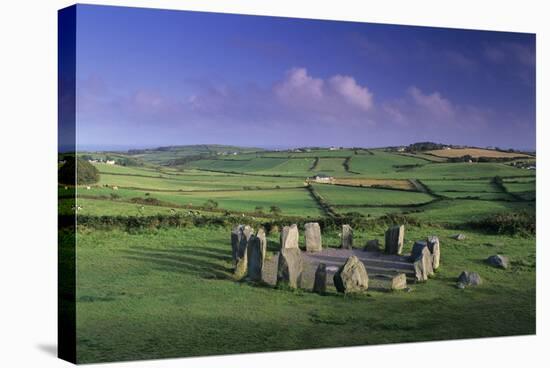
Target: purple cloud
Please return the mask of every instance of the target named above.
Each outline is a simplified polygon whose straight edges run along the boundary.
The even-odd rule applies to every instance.
[[[439,92],[434,92],[430,94],[426,94],[422,92],[418,87],[412,86],[406,91],[412,98],[414,102],[419,106],[423,108],[430,113],[438,117],[447,118],[453,117],[455,113],[454,108],[451,102],[447,99],[442,97]]]

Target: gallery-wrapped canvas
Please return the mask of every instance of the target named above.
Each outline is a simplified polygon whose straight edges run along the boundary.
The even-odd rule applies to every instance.
[[[536,283],[535,209],[536,191],[535,102],[535,34],[531,34],[105,6],[77,5],[59,10],[59,186],[59,357],[72,362],[83,363],[230,354],[534,334]]]

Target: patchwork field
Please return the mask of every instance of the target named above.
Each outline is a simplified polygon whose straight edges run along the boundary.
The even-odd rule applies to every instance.
[[[465,163],[445,162],[430,153],[405,154],[382,149],[318,149],[279,151],[207,145],[123,153],[88,153],[95,159],[116,158],[116,165],[93,162],[99,173],[99,182],[75,186],[67,185],[59,185],[59,215],[81,218],[77,236],[77,293],[78,360],[84,362],[266,351],[504,335],[530,334],[535,332],[535,233],[526,227],[533,221],[536,209],[536,171],[513,167],[509,162]],[[354,224],[354,248],[362,249],[367,240],[378,238],[383,244],[386,227],[397,222],[406,222],[405,255],[411,250],[413,242],[434,234],[441,238],[442,268],[426,283],[410,284],[411,292],[383,292],[373,290],[364,295],[343,297],[331,288],[325,297],[307,291],[260,287],[249,282],[234,282],[230,243],[231,226],[240,223],[269,224],[268,255],[279,250],[279,227],[293,223],[300,223],[300,243],[303,247],[303,222],[320,221],[324,246],[339,247],[342,222]],[[455,288],[456,277],[463,269],[479,272],[485,282],[481,287],[463,290]],[[497,252],[511,258],[511,269],[498,271],[482,261]],[[312,177],[323,174],[331,177],[332,184],[315,183]],[[456,241],[450,237],[459,232],[467,235],[466,241]],[[475,225],[490,223],[491,229]],[[121,162],[134,162],[126,167]]]

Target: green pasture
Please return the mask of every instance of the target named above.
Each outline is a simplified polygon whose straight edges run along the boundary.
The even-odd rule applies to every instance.
[[[464,181],[456,180],[422,180],[422,183],[434,192],[438,193],[449,192],[474,192],[501,193],[502,191],[491,182],[491,179],[487,179],[483,180],[462,180]]]
[[[530,181],[528,182],[505,182],[504,185],[507,191],[522,198],[526,200],[534,200],[536,197],[536,181]]]
[[[441,240],[441,267],[433,279],[424,284],[411,284],[412,292],[385,293],[373,291],[361,296],[345,297],[330,289],[326,296],[300,291],[278,290],[230,280],[232,269],[228,228],[170,229],[132,234],[118,230],[106,231],[83,229],[77,234],[77,358],[79,363],[273,351],[405,342],[531,334],[535,333],[535,239],[485,235],[481,233],[467,232],[467,240],[460,242],[449,239],[457,230],[407,227],[405,252],[409,252],[413,241],[435,233]],[[461,290],[455,287],[456,276],[464,269],[479,272],[485,283],[480,287]],[[508,271],[492,268],[482,261],[496,252],[510,257],[512,266]],[[360,239],[383,238],[383,228],[369,233],[355,232]],[[269,250],[275,250],[278,234],[269,235]],[[337,239],[337,234],[327,233],[326,239]]]
[[[534,177],[534,172],[527,170],[518,169],[506,164],[498,163],[435,163],[429,164],[409,169],[396,170],[393,174],[388,174],[387,177],[403,178],[430,179],[470,179],[485,178],[489,179],[495,176],[505,177],[516,176],[521,176]]]
[[[437,223],[458,224],[473,221],[481,220],[495,213],[525,211],[532,213],[536,212],[534,202],[516,202],[489,200],[463,200],[457,199],[455,200],[443,200],[428,204],[419,208],[420,212],[413,213],[409,216],[428,222]]]
[[[205,172],[204,171],[199,174],[195,172],[191,174],[184,173],[176,175],[169,175],[161,174],[163,177],[126,175],[100,174],[100,182],[94,187],[107,185],[113,186],[157,190],[180,191],[238,189],[261,188],[290,187],[304,186],[304,180],[300,178],[284,178],[243,175],[233,175]]]
[[[205,206],[209,200],[217,201],[218,208],[235,212],[254,212],[261,211],[268,214],[272,205],[279,207],[282,215],[318,217],[322,215],[318,205],[305,188],[289,189],[257,190],[227,191],[167,192],[149,192],[145,191],[121,189],[114,191],[108,188],[95,188],[90,190],[79,190],[79,194],[84,197],[78,198],[79,204],[91,201],[95,204],[90,208],[94,215],[101,215],[101,209],[105,207],[109,215],[128,215],[129,210],[133,216],[137,213],[137,209],[142,204],[138,203],[125,203],[135,198],[146,199],[156,199],[167,205],[199,207]],[[159,213],[168,213],[171,208],[159,207]],[[86,197],[95,197],[90,200]],[[116,211],[120,206],[120,211]]]
[[[363,176],[375,178],[379,177],[384,178],[389,177],[397,171],[407,169],[407,166],[430,164],[427,161],[413,157],[376,150],[377,151],[371,151],[373,154],[356,155],[352,156],[350,165],[352,171],[361,173]]]
[[[408,205],[428,202],[434,199],[431,195],[425,193],[409,191],[399,190],[380,189],[363,187],[354,187],[325,184],[318,184],[314,186],[315,191],[321,195],[330,205],[370,205],[375,206],[392,205]]]

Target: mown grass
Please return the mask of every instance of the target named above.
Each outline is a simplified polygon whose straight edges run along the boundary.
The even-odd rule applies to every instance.
[[[434,199],[430,194],[409,191],[354,187],[323,184],[318,184],[313,187],[328,202],[333,205],[370,205],[374,206],[393,205],[408,205],[428,202]]]
[[[300,349],[508,335],[531,334],[535,332],[535,241],[529,238],[496,237],[468,231],[466,241],[458,242],[448,238],[456,231],[427,228],[407,228],[405,249],[409,251],[413,241],[434,233],[440,236],[442,249],[442,265],[435,278],[424,284],[412,285],[413,292],[382,293],[373,291],[358,297],[344,297],[331,290],[327,296],[319,296],[308,292],[279,290],[231,281],[229,228],[197,228],[164,230],[134,234],[118,231],[91,231],[81,228],[78,233],[77,264],[77,356],[80,363],[103,361],[126,360]],[[485,283],[477,288],[459,290],[454,285],[456,276],[464,269],[479,272]],[[512,264],[511,270],[493,269],[482,261],[495,252],[509,256]],[[356,229],[359,247],[364,239],[375,238],[383,239],[383,228],[366,234]],[[269,236],[270,249],[275,247],[277,234]],[[327,241],[337,238],[337,234],[324,234]]]
[[[433,223],[454,224],[459,224],[471,221],[479,221],[493,214],[501,212],[511,212],[525,210],[531,213],[535,213],[536,207],[533,202],[516,202],[485,200],[444,200],[435,202],[419,208],[419,212],[413,213],[409,216]]]
[[[259,190],[195,192],[154,192],[120,189],[116,191],[106,188],[96,188],[89,190],[81,190],[78,202],[83,208],[81,214],[96,215],[137,215],[144,199],[160,200],[165,207],[146,206],[147,213],[165,213],[170,210],[169,205],[196,207],[209,206],[208,201],[216,201],[218,209],[228,210],[235,212],[260,212],[269,213],[272,206],[279,207],[281,215],[288,215],[308,217],[317,217],[323,215],[317,203],[305,188],[288,189]],[[125,203],[137,199],[141,199],[140,203]],[[94,197],[88,200],[88,196]]]

